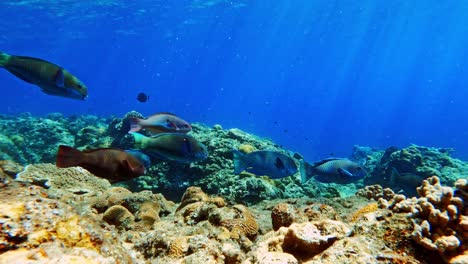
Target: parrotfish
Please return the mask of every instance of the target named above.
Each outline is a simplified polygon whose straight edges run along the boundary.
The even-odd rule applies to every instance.
[[[255,151],[248,153],[244,153],[240,151],[233,149],[234,174],[238,174],[243,171],[246,171],[260,176],[264,175],[268,176],[273,179],[282,178],[293,175],[297,172],[297,166],[293,159],[285,155],[275,151],[270,151],[266,150],[262,151]]]
[[[182,163],[188,163],[202,160],[208,157],[207,147],[190,136],[182,133],[162,133],[152,137],[147,137],[138,133],[131,133],[134,138],[134,148],[139,149],[149,155],[166,160],[174,161]]]
[[[79,166],[87,170],[96,176],[107,179],[111,182],[115,182],[129,180],[141,176],[145,171],[145,167],[141,164],[139,160],[130,154],[120,149],[104,148],[81,151],[68,146],[60,145],[57,153],[56,166],[60,168]]]
[[[304,183],[312,177],[321,182],[330,183],[330,182],[339,183],[349,183],[357,180],[361,178],[365,175],[365,171],[359,164],[347,159],[339,158],[330,158],[323,160],[319,161],[311,165],[302,160],[300,164],[301,168],[301,182]]]
[[[192,129],[190,124],[176,115],[169,113],[159,113],[149,117],[148,119],[131,118],[129,119],[131,126],[129,133],[133,132],[137,132],[144,128],[152,132],[157,133],[175,132],[180,133],[187,133]]]
[[[41,88],[42,92],[51,95],[83,100],[88,96],[88,88],[76,77],[60,66],[44,60],[30,57],[9,55],[0,51],[0,67],[2,67],[23,81],[36,85]]]
[[[404,191],[404,193],[408,196],[415,196],[417,195],[416,188],[421,185],[422,181],[426,179],[427,177],[413,173],[400,173],[395,167],[391,167],[390,176],[389,182],[388,183],[391,188],[395,190],[396,189]]]

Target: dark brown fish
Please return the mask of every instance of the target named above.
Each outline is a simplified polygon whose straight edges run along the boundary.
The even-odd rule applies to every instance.
[[[60,145],[57,153],[56,166],[60,168],[79,166],[87,170],[96,176],[107,179],[111,182],[115,182],[128,180],[141,176],[145,171],[145,167],[132,155],[122,150],[109,148],[104,148],[82,151],[73,148],[68,146]]]

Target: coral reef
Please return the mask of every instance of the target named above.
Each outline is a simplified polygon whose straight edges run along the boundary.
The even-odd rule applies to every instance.
[[[367,157],[366,162],[366,166],[370,173],[370,177],[365,180],[366,185],[377,184],[404,192],[407,196],[416,196],[416,187],[420,185],[423,180],[431,176],[438,176],[443,184],[451,185],[458,179],[468,174],[468,165],[462,161],[449,156],[454,150],[443,148],[431,148],[414,145],[401,149],[392,146],[384,151],[377,151]],[[363,152],[362,148],[355,147],[358,156]]]
[[[130,226],[134,221],[134,217],[130,211],[124,207],[120,205],[113,205],[104,212],[103,216],[103,220],[110,224],[114,225],[119,228],[126,228]]]
[[[457,180],[456,190],[454,193],[453,188],[442,186],[438,177],[434,176],[423,181],[423,183],[417,190],[420,197],[407,199],[396,196],[388,207],[396,212],[405,212],[409,213],[414,223],[414,230],[412,234],[413,239],[420,245],[428,250],[437,252],[446,260],[463,253],[466,249],[464,245],[468,242],[467,230],[468,226],[466,221],[468,214],[464,200],[463,193],[466,189],[466,179]]]
[[[301,222],[304,220],[304,216],[302,214],[298,209],[298,208],[293,205],[286,203],[280,203],[276,205],[275,205],[272,210],[271,215],[273,230],[277,230],[281,227],[289,227],[292,223],[296,223]]]
[[[249,209],[242,205],[235,205],[233,208],[235,209],[237,218],[235,219],[225,219],[220,222],[220,225],[226,227],[231,233],[230,237],[234,239],[238,239],[244,236],[252,240],[254,240],[258,234],[259,227],[255,218],[249,210]]]
[[[138,263],[136,252],[126,247],[112,229],[105,225],[96,218],[79,214],[75,209],[59,201],[47,198],[47,195],[41,187],[24,185],[14,182],[3,188],[0,194],[0,254],[0,263],[32,263],[32,261],[41,261],[38,263],[68,263],[72,261],[82,261],[96,263]]]
[[[50,163],[55,161],[55,154],[59,145],[65,145],[74,146],[81,149],[108,146],[110,140],[105,129],[109,120],[105,118],[100,118],[91,115],[75,116],[65,117],[59,113],[52,113],[44,117],[34,117],[27,113],[17,116],[1,116],[0,119],[0,147],[0,159],[5,159],[14,161],[23,165],[41,163]]]
[[[23,170],[17,174],[16,180],[31,183],[48,188],[49,190],[48,194],[60,197],[68,193],[82,194],[89,193],[101,193],[110,187],[110,183],[106,180],[95,176],[84,169],[80,167],[62,168],[57,168],[54,164],[43,164],[27,165]]]
[[[465,202],[468,198],[467,179],[462,177],[468,171],[465,163],[450,157],[451,149],[427,148],[413,145],[403,149],[391,147],[383,152],[367,147],[355,146],[353,157],[364,164],[368,173],[364,181],[347,185],[319,183],[313,179],[301,186],[298,175],[277,180],[245,173],[233,175],[232,148],[248,153],[254,150],[274,150],[293,157],[299,164],[302,156],[283,149],[270,140],[257,137],[237,129],[224,129],[219,125],[210,127],[194,123],[191,135],[208,147],[209,156],[205,161],[188,164],[161,161],[152,157],[152,164],[147,173],[137,179],[112,185],[80,168],[57,169],[52,163],[58,143],[68,143],[80,149],[111,146],[124,148],[127,143],[128,117],[142,117],[138,112],[130,112],[123,118],[106,119],[93,116],[65,117],[59,114],[51,114],[44,118],[36,118],[27,114],[16,117],[0,116],[0,140],[1,158],[11,159],[0,162],[0,263],[28,262],[51,263],[79,262],[106,263],[365,263],[467,263],[468,211]],[[421,179],[411,183],[408,179]]]

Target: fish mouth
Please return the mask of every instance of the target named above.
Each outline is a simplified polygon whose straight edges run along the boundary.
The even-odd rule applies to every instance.
[[[81,100],[85,100],[88,96],[88,94],[86,93],[81,93],[81,92],[76,90],[72,88],[67,88],[66,90],[66,94],[64,96],[75,99]]]

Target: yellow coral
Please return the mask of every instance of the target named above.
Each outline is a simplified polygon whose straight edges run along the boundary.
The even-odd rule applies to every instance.
[[[238,148],[238,150],[244,153],[249,153],[255,151],[256,149],[255,147],[249,144],[241,144]]]
[[[189,247],[188,241],[187,237],[177,237],[171,242],[168,251],[168,256],[172,258],[181,258],[185,256],[188,251]]]
[[[210,198],[210,203],[214,204],[215,205],[219,208],[224,207],[226,205],[225,200],[221,197],[214,197]]]
[[[354,222],[360,218],[364,215],[368,213],[374,212],[378,210],[378,203],[371,203],[362,207],[355,212],[351,217],[350,221],[353,222]]]
[[[43,243],[51,240],[52,238],[52,236],[50,232],[44,229],[39,229],[41,230],[37,230],[28,235],[28,238],[31,244],[37,246],[38,246]]]
[[[273,227],[273,230],[277,230],[282,226],[286,227],[290,226],[293,222],[301,221],[303,217],[302,216],[300,211],[293,205],[285,203],[279,203],[273,207],[271,214],[272,223]]]
[[[103,216],[103,220],[109,223],[118,227],[126,227],[131,224],[134,220],[134,216],[124,207],[120,205],[115,205],[107,209]]]
[[[160,207],[159,203],[150,201],[145,201],[140,207],[138,216],[141,221],[142,221],[144,225],[149,226],[153,225],[155,221],[159,220],[159,215]]]
[[[58,223],[56,227],[56,237],[64,242],[64,244],[70,247],[76,246],[81,247],[89,248],[98,251],[98,245],[90,235],[83,227],[80,222],[80,216],[75,215],[63,221]]]
[[[11,219],[17,219],[23,215],[25,211],[25,207],[24,203],[18,202],[11,202],[4,204],[0,205],[1,210],[0,211],[0,216],[3,217]]]
[[[179,206],[176,210],[176,212],[185,207],[186,205],[197,202],[204,202],[209,200],[209,199],[208,195],[204,193],[200,187],[190,186],[192,187],[188,187],[184,194],[182,198],[181,204]]]
[[[241,205],[235,205],[234,208],[237,212],[240,218],[236,219],[232,219],[222,220],[219,224],[227,228],[231,231],[231,238],[238,239],[244,235],[251,239],[255,239],[258,233],[259,226],[256,220],[249,210],[245,206]]]

